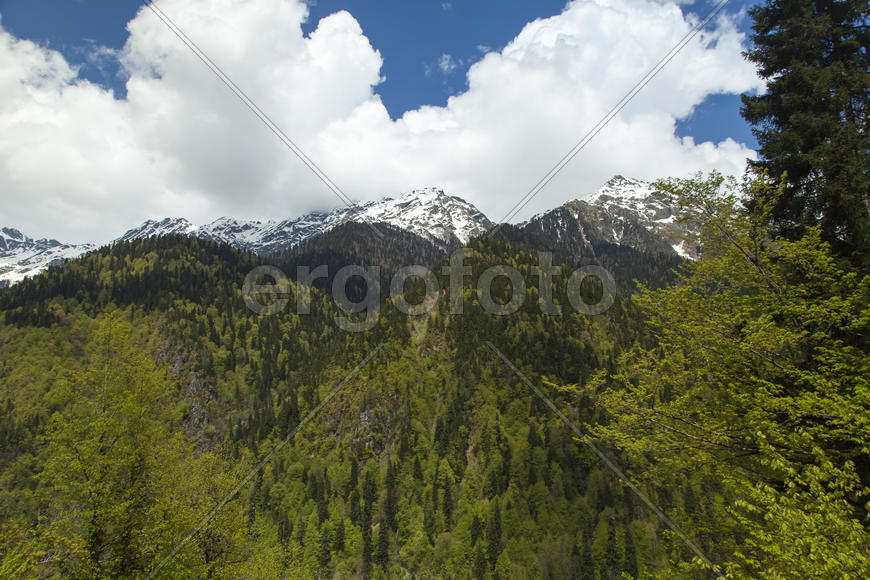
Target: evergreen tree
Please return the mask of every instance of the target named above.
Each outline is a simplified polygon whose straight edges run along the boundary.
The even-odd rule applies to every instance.
[[[473,517],[472,522],[470,528],[470,532],[471,544],[475,545],[480,537],[483,531],[483,526],[478,516],[475,514]]]
[[[396,475],[394,464],[389,462],[385,480],[384,514],[387,523],[392,530],[396,530],[398,526],[397,517],[398,503]]]
[[[490,564],[494,567],[502,549],[502,532],[501,509],[497,499],[489,519],[487,527],[487,533],[488,553]]]
[[[335,530],[334,547],[335,551],[339,552],[344,550],[345,544],[345,525],[343,520],[336,523]]]
[[[389,559],[389,543],[390,537],[389,528],[384,518],[381,518],[379,524],[378,538],[376,550],[375,561],[386,569]]]
[[[820,224],[824,238],[836,250],[866,262],[870,253],[870,99],[870,26],[870,5],[864,0],[768,0],[752,9],[754,46],[746,57],[758,66],[759,75],[767,81],[767,92],[757,96],[743,96],[743,117],[754,125],[762,159],[754,164],[778,181],[784,173],[785,192],[776,200],[772,217],[780,231],[793,239],[801,235],[805,226]]]
[[[592,537],[591,533],[587,532],[583,534],[580,568],[580,580],[594,580],[596,577],[596,567],[592,552]]]
[[[353,488],[348,499],[349,507],[349,517],[352,523],[359,526],[361,523],[360,500],[358,491]]]
[[[326,568],[329,563],[331,555],[330,535],[328,525],[324,524],[321,528],[321,535],[320,550],[318,556],[319,563],[322,568]]]
[[[638,577],[637,555],[632,532],[631,531],[631,527],[627,525],[624,529],[625,533],[625,561],[623,569],[627,574],[633,578]]]
[[[479,544],[475,550],[475,556],[473,570],[473,574],[474,578],[479,579],[485,578],[487,567],[486,557],[482,548]]]
[[[607,578],[618,578],[620,569],[619,558],[619,547],[617,541],[615,521],[608,522],[607,539],[604,564],[604,576]]]

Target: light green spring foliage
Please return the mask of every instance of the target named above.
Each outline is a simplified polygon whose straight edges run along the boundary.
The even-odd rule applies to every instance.
[[[870,278],[840,266],[814,228],[796,242],[770,238],[766,233],[767,207],[745,212],[738,203],[747,196],[775,200],[776,194],[762,178],[738,183],[714,174],[705,179],[672,180],[659,184],[704,224],[700,239],[702,258],[687,268],[675,287],[645,292],[639,300],[660,343],[653,349],[636,348],[622,358],[618,372],[599,376],[592,388],[604,389],[598,403],[611,414],[611,424],[597,426],[595,433],[613,443],[630,457],[639,476],[666,486],[685,480],[726,484],[730,501],[710,514],[709,522],[686,518],[681,522],[691,531],[717,537],[716,557],[730,578],[870,578],[870,537],[867,520],[870,449]]]
[[[365,335],[336,331],[333,310],[316,309],[310,316],[255,317],[236,294],[240,273],[252,265],[241,255],[187,240],[152,239],[95,253],[34,281],[28,291],[8,294],[0,346],[0,577],[144,577],[285,437],[376,344],[384,343],[377,356],[241,489],[159,573],[157,577],[298,578],[350,577],[495,578],[707,578],[711,573],[691,563],[692,552],[599,462],[530,390],[483,345],[490,339],[578,425],[612,441],[618,450],[603,448],[732,577],[866,577],[866,540],[863,485],[867,475],[868,280],[839,266],[813,231],[797,243],[769,239],[764,215],[735,211],[736,195],[765,183],[738,184],[716,177],[665,184],[704,222],[703,256],[674,288],[641,296],[655,341],[640,322],[636,305],[620,296],[606,315],[541,316],[534,299],[513,316],[493,317],[475,305],[473,279],[466,280],[464,314],[452,317],[442,296],[430,317],[412,322],[383,308],[380,325]],[[468,262],[476,273],[501,262],[515,264],[532,289],[534,255],[500,239],[473,241]],[[152,258],[146,282],[126,271],[140,253]],[[564,276],[556,279],[555,298],[564,304]],[[510,289],[495,284],[494,292],[505,302]]]
[[[165,303],[165,288],[184,288],[199,270],[198,261],[177,278],[175,255],[193,252],[189,241],[145,240],[138,246],[112,248],[109,258],[91,255],[39,280],[43,293],[11,323],[0,326],[0,442],[0,557],[2,577],[142,577],[155,568],[221,499],[246,476],[377,342],[387,339],[376,357],[286,446],[158,573],[156,577],[298,578],[347,577],[509,578],[542,575],[554,578],[618,578],[622,570],[643,575],[681,557],[611,478],[531,392],[482,345],[482,338],[494,339],[534,378],[539,368],[560,382],[578,382],[616,354],[627,312],[614,305],[614,318],[570,316],[540,319],[535,302],[514,317],[494,319],[469,302],[467,316],[448,318],[441,303],[411,341],[403,317],[374,337],[335,333],[332,315],[254,317],[227,293]],[[99,288],[103,268],[120,268],[115,278],[124,279],[128,254],[140,253],[160,244],[150,275],[163,283]],[[527,274],[535,257],[499,242],[477,243],[473,264],[479,270],[508,256]],[[216,287],[233,281],[205,252],[201,262]],[[63,298],[53,284],[76,288],[78,299]],[[559,404],[579,421],[566,393]],[[122,305],[99,302],[110,295]]]
[[[150,354],[133,341],[130,325],[111,315],[104,319],[87,346],[87,364],[83,370],[68,372],[51,393],[57,408],[44,432],[37,465],[35,494],[41,510],[39,525],[25,532],[22,527],[5,526],[2,539],[8,550],[0,562],[0,577],[18,577],[35,574],[41,577],[141,577],[156,567],[218,501],[232,488],[244,461],[234,467],[217,453],[194,454],[177,425],[175,397],[165,370],[156,366]],[[230,502],[157,576],[170,577],[183,570],[185,575],[212,575],[234,577],[232,564],[252,557],[247,538],[236,524],[242,515],[239,499]]]

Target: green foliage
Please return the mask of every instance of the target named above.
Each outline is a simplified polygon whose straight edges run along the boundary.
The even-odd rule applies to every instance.
[[[0,570],[15,575],[100,577],[142,575],[159,564],[196,525],[379,343],[378,354],[194,536],[162,570],[166,576],[263,577],[349,577],[602,578],[695,573],[689,552],[483,344],[491,339],[585,431],[599,424],[622,450],[613,456],[649,477],[640,486],[718,562],[728,562],[734,574],[757,574],[762,568],[787,569],[810,550],[821,555],[864,540],[864,527],[856,522],[865,475],[865,422],[853,412],[866,393],[866,281],[832,261],[816,237],[797,242],[771,241],[764,235],[764,218],[720,211],[716,182],[671,184],[690,203],[710,203],[703,244],[706,257],[673,289],[641,298],[644,308],[661,299],[661,320],[646,328],[637,303],[622,289],[608,312],[589,317],[570,309],[565,290],[571,267],[554,277],[554,301],[563,307],[563,316],[542,315],[537,302],[537,255],[511,238],[472,241],[461,291],[463,315],[453,314],[445,291],[437,296],[431,313],[407,318],[384,302],[376,326],[366,333],[342,333],[334,324],[339,312],[325,293],[312,291],[310,314],[255,315],[245,308],[240,289],[245,273],[261,260],[220,246],[175,237],[121,244],[89,254],[0,296],[0,439]],[[689,420],[745,436],[729,453],[719,445],[695,452],[627,413],[625,406],[650,404],[632,394],[657,380],[656,399]],[[482,308],[476,281],[483,269],[509,263],[521,273],[530,296],[515,313],[495,317]],[[859,551],[842,550],[839,559],[823,559],[826,573],[843,569]],[[493,301],[507,303],[513,290],[501,279],[492,284]],[[741,389],[731,396],[711,376]],[[647,451],[669,444],[663,461]],[[763,518],[766,512],[777,513],[777,531]],[[593,302],[599,289],[591,284],[582,289]],[[726,330],[739,340],[734,345],[717,334]],[[812,528],[824,530],[827,540],[813,540]],[[441,289],[450,284],[436,265]],[[708,312],[715,323],[687,312]],[[747,487],[738,475],[757,475]]]
[[[702,256],[672,288],[645,292],[639,300],[659,341],[654,348],[636,348],[624,355],[616,372],[599,376],[593,387],[609,386],[598,401],[609,413],[612,421],[595,429],[627,453],[640,474],[672,486],[688,480],[691,486],[725,485],[724,493],[731,505],[704,505],[709,521],[687,513],[682,522],[700,537],[712,533],[719,539],[710,557],[724,565],[735,577],[801,578],[866,577],[870,570],[867,523],[870,441],[870,334],[870,277],[841,269],[816,227],[796,241],[769,238],[763,226],[766,216],[735,209],[736,202],[764,190],[755,199],[776,199],[776,194],[763,180],[738,184],[715,175],[706,180],[673,180],[662,184],[703,222]]]

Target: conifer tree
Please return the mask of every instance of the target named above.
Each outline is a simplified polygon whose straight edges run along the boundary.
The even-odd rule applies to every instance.
[[[866,262],[870,251],[870,113],[870,26],[870,5],[864,0],[769,0],[749,10],[754,22],[753,48],[745,54],[757,66],[759,75],[767,81],[767,92],[756,96],[744,96],[742,114],[753,125],[762,158],[754,164],[776,180],[783,179],[785,190],[776,202],[772,217],[780,232],[794,239],[802,234],[805,226],[821,225],[824,239],[840,252]]]
[[[487,533],[488,553],[490,564],[494,567],[502,549],[502,531],[501,510],[498,500],[496,500],[494,508],[488,522]]]
[[[388,563],[389,559],[389,528],[384,518],[382,517],[379,523],[378,540],[376,550],[375,561],[385,568]]]

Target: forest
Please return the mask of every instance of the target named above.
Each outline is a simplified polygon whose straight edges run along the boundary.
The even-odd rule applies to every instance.
[[[869,578],[870,574],[870,142],[867,2],[797,2],[770,0],[753,8],[753,49],[746,53],[768,85],[766,94],[744,97],[743,115],[755,125],[761,154],[742,179],[714,174],[662,179],[656,186],[698,224],[699,260],[670,260],[612,248],[600,262],[618,278],[612,306],[592,316],[568,307],[568,277],[579,262],[564,249],[555,253],[562,272],[553,277],[553,302],[566,306],[558,316],[540,309],[538,252],[552,248],[552,240],[525,236],[509,226],[466,245],[471,272],[454,295],[435,248],[414,246],[399,231],[383,249],[357,224],[291,252],[268,258],[186,236],[157,237],[109,245],[0,291],[0,578],[571,578]],[[441,289],[426,311],[407,316],[384,294],[375,326],[363,332],[345,332],[334,321],[347,315],[322,286],[304,289],[291,280],[283,297],[295,304],[298,292],[310,294],[309,314],[288,308],[263,316],[245,307],[245,275],[258,266],[383,264],[386,276],[411,260],[430,266]],[[507,264],[521,273],[529,294],[517,311],[500,317],[483,308],[475,281],[488,267]],[[498,277],[492,287],[493,300],[506,305],[513,294],[509,283]],[[416,305],[426,292],[421,280],[410,280],[402,296]],[[594,304],[604,289],[591,281],[583,286],[584,301]]]

